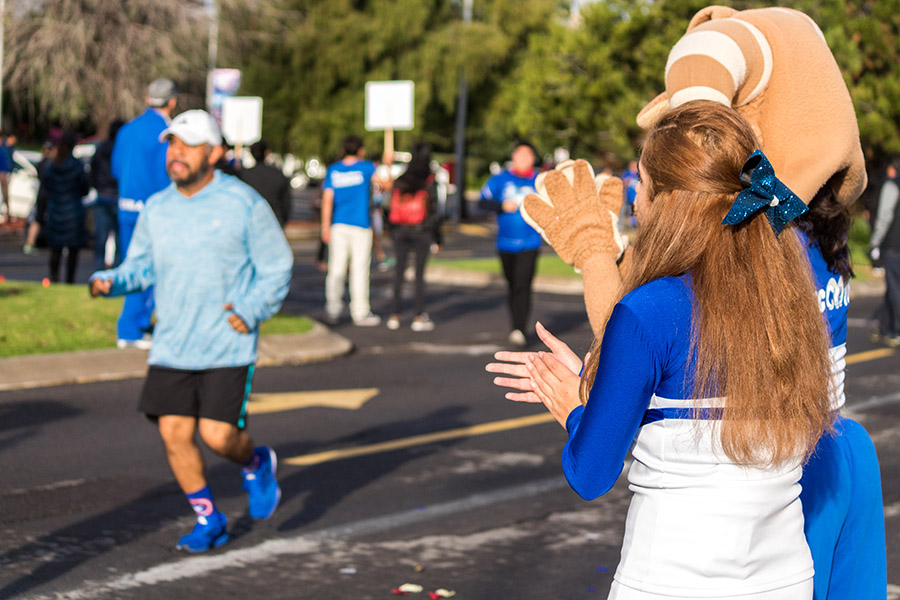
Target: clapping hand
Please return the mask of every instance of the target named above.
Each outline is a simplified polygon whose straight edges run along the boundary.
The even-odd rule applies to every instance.
[[[536,329],[539,337],[551,352],[515,352],[503,351],[495,353],[494,357],[498,362],[486,364],[486,371],[501,374],[493,380],[496,385],[513,389],[504,395],[507,399],[520,402],[543,403],[560,424],[564,426],[569,413],[581,403],[579,398],[580,372],[583,363],[569,347],[538,323]]]

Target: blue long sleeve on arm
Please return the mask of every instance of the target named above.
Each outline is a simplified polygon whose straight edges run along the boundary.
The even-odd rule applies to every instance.
[[[658,345],[646,332],[641,322],[631,308],[619,303],[614,309],[605,331],[596,377],[586,406],[578,407],[571,412],[565,424],[570,438],[563,450],[562,462],[565,475],[571,487],[584,499],[591,500],[609,491],[618,479],[631,444],[639,429],[650,399],[661,379],[662,371]]]
[[[286,240],[278,221],[267,202],[255,202],[251,211],[247,242],[250,258],[254,271],[252,284],[247,294],[234,300],[234,311],[245,323],[249,329],[254,330],[264,321],[277,312],[289,290],[293,263],[293,254]]]
[[[125,260],[116,268],[95,273],[90,277],[90,281],[112,279],[112,284],[109,296],[119,296],[146,289],[156,283],[153,262],[153,248],[147,220],[139,218]]]

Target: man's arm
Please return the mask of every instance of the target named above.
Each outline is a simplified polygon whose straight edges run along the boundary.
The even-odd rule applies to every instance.
[[[252,207],[248,229],[248,242],[249,256],[254,271],[254,275],[249,294],[242,298],[234,299],[231,310],[243,321],[249,331],[256,330],[260,324],[278,311],[289,289],[292,274],[293,256],[280,225],[266,202],[260,198]]]
[[[870,248],[879,248],[892,224],[896,210],[898,199],[900,199],[900,189],[894,181],[889,181],[881,188],[875,222],[870,242]]]
[[[330,239],[330,232],[333,212],[334,190],[329,188],[323,190],[321,214],[321,238],[324,243],[329,243]]]
[[[143,290],[155,284],[155,278],[152,255],[152,242],[149,230],[149,219],[145,211],[138,218],[133,237],[129,246],[127,256],[120,266],[114,269],[96,272],[90,277],[91,291],[92,296],[100,295],[117,296]],[[99,282],[110,282],[109,287]]]

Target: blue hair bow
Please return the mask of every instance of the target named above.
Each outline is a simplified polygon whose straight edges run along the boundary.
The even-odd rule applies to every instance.
[[[765,207],[766,215],[777,237],[788,222],[808,211],[807,205],[783,183],[775,175],[772,165],[761,150],[756,150],[746,161],[740,172],[740,179],[745,189],[738,194],[722,224],[737,225]]]

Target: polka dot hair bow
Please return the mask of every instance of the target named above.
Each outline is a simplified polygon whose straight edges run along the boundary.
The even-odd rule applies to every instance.
[[[740,172],[740,179],[745,189],[738,194],[722,224],[735,225],[742,223],[761,210],[765,210],[766,215],[777,237],[787,223],[806,212],[808,208],[804,202],[776,177],[772,165],[761,150],[756,150],[746,161]]]

